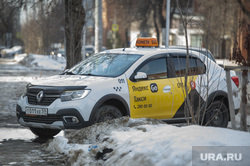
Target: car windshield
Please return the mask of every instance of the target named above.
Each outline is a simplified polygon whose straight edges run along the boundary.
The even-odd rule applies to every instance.
[[[111,77],[115,77],[120,75],[124,73],[133,63],[139,59],[142,55],[136,54],[125,54],[105,53],[101,53],[93,56],[89,58],[84,60],[73,67],[65,74],[84,75],[91,75],[98,76]]]

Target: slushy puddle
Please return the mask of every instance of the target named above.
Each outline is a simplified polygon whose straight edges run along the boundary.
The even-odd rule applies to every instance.
[[[1,128],[0,131],[0,141],[11,139],[17,140],[15,139],[26,139],[24,140],[32,139],[36,137],[29,129],[23,129],[17,128],[19,129],[11,128]]]
[[[15,128],[0,128],[0,142],[4,140],[12,139],[13,140],[20,140],[18,139],[24,140],[28,140],[35,139],[37,136],[32,133],[29,129]],[[64,132],[59,132],[61,133],[57,134],[63,136],[64,134]]]

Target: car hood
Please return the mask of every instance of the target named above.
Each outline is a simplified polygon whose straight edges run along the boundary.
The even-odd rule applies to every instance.
[[[105,77],[89,76],[71,75],[57,75],[55,76],[54,76],[43,78],[40,79],[31,83],[32,85],[47,86],[87,86],[100,82],[110,79],[113,79],[109,77]]]

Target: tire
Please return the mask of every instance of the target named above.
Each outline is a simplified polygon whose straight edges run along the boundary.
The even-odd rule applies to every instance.
[[[225,104],[221,101],[213,101],[209,106],[206,111],[205,120],[205,126],[223,127],[226,128],[228,124],[229,118],[229,114],[228,109]]]
[[[51,138],[59,133],[61,130],[57,129],[48,129],[36,128],[30,127],[30,129],[33,133],[39,137],[44,138]]]
[[[120,110],[119,112],[119,109],[111,105],[104,105],[97,109],[96,113],[95,114],[93,123],[98,123],[110,120],[117,118],[122,117],[122,114]]]

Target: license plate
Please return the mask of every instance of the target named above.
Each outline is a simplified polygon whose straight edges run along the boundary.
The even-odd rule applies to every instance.
[[[48,112],[48,109],[46,108],[40,108],[26,107],[25,109],[26,115],[36,116],[39,115],[47,116]]]

